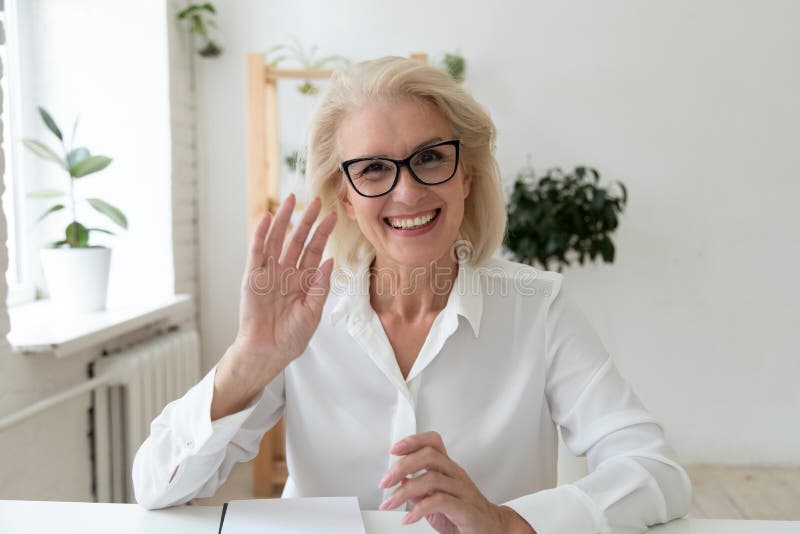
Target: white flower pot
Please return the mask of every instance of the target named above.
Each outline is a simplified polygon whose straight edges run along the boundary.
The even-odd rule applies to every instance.
[[[111,249],[104,247],[89,247],[85,248],[47,248],[39,250],[45,279],[52,303],[60,309],[75,312],[91,312],[105,309],[111,253]]]

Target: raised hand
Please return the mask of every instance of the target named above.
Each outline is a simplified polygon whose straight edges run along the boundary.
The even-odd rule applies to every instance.
[[[260,220],[253,235],[241,288],[238,332],[235,340],[218,364],[215,379],[215,387],[211,410],[212,420],[240,410],[291,362],[303,352],[320,321],[323,306],[330,290],[330,279],[334,260],[330,258],[320,265],[323,250],[336,221],[336,213],[331,213],[321,221],[307,245],[306,240],[321,208],[320,200],[316,198],[307,206],[299,222],[289,238],[285,239],[287,227],[295,205],[294,195],[290,195],[281,205],[274,217],[268,213]]]

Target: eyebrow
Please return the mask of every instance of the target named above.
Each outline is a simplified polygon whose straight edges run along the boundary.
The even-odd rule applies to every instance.
[[[412,149],[411,152],[412,153],[431,144],[445,140],[440,137],[435,137],[421,143]],[[391,158],[391,156],[384,154],[366,154],[358,156],[354,158],[349,158],[349,159],[372,158],[376,157]]]

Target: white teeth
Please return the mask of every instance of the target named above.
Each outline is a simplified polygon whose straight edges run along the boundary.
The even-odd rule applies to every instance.
[[[422,226],[426,224],[432,220],[436,214],[435,211],[423,216],[419,216],[415,218],[411,219],[388,219],[389,223],[396,228],[408,229],[417,227]]]

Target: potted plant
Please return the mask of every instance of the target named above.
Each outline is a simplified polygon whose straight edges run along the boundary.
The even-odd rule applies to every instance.
[[[106,297],[111,250],[106,247],[89,245],[91,234],[96,232],[114,235],[111,231],[102,228],[88,227],[78,221],[78,203],[75,192],[77,182],[83,177],[101,171],[111,163],[111,159],[101,155],[92,155],[87,148],[73,146],[78,120],[74,123],[69,146],[65,141],[61,131],[49,113],[39,106],[38,111],[46,127],[59,141],[61,146],[60,155],[44,143],[33,139],[23,139],[23,144],[39,157],[57,164],[67,173],[69,180],[68,192],[56,189],[42,189],[29,192],[27,196],[33,199],[61,199],[66,197],[65,201],[57,201],[39,216],[37,223],[54,214],[66,211],[69,215],[69,222],[66,226],[64,236],[40,251],[43,271],[52,301],[59,307],[77,311],[95,311],[104,309]],[[98,198],[86,198],[85,202],[92,208],[107,217],[118,226],[127,229],[127,219],[119,209]]]
[[[184,9],[178,12],[177,19],[186,23],[188,27],[189,32],[193,35],[198,47],[197,53],[203,57],[215,57],[221,55],[222,47],[210,36],[211,30],[208,28],[217,28],[216,24],[213,18],[216,14],[216,10],[212,3],[207,3],[199,4],[193,3]]]
[[[440,67],[453,77],[459,83],[463,82],[465,78],[465,61],[464,57],[457,53],[445,53],[440,62]]]
[[[283,61],[290,58],[296,61],[303,69],[323,69],[329,66],[333,66],[350,63],[348,59],[340,55],[330,55],[322,57],[316,57],[318,46],[313,44],[307,52],[297,38],[292,38],[292,43],[288,45],[281,44],[276,45],[268,49],[265,54],[267,59],[271,65],[277,66]],[[308,79],[298,86],[298,90],[301,94],[308,95],[314,95],[319,92],[319,88]],[[281,54],[272,56],[277,53]]]
[[[538,264],[546,270],[555,263],[559,272],[577,259],[582,266],[587,258],[593,261],[599,256],[605,262],[610,263],[614,261],[615,249],[611,236],[618,226],[618,216],[622,214],[627,201],[627,189],[623,183],[617,182],[619,194],[599,185],[600,175],[596,169],[583,166],[576,167],[572,172],[565,172],[558,168],[549,169],[543,176],[537,178],[533,169],[529,166],[517,175],[507,207],[508,223],[504,246],[516,261],[531,265]]]

